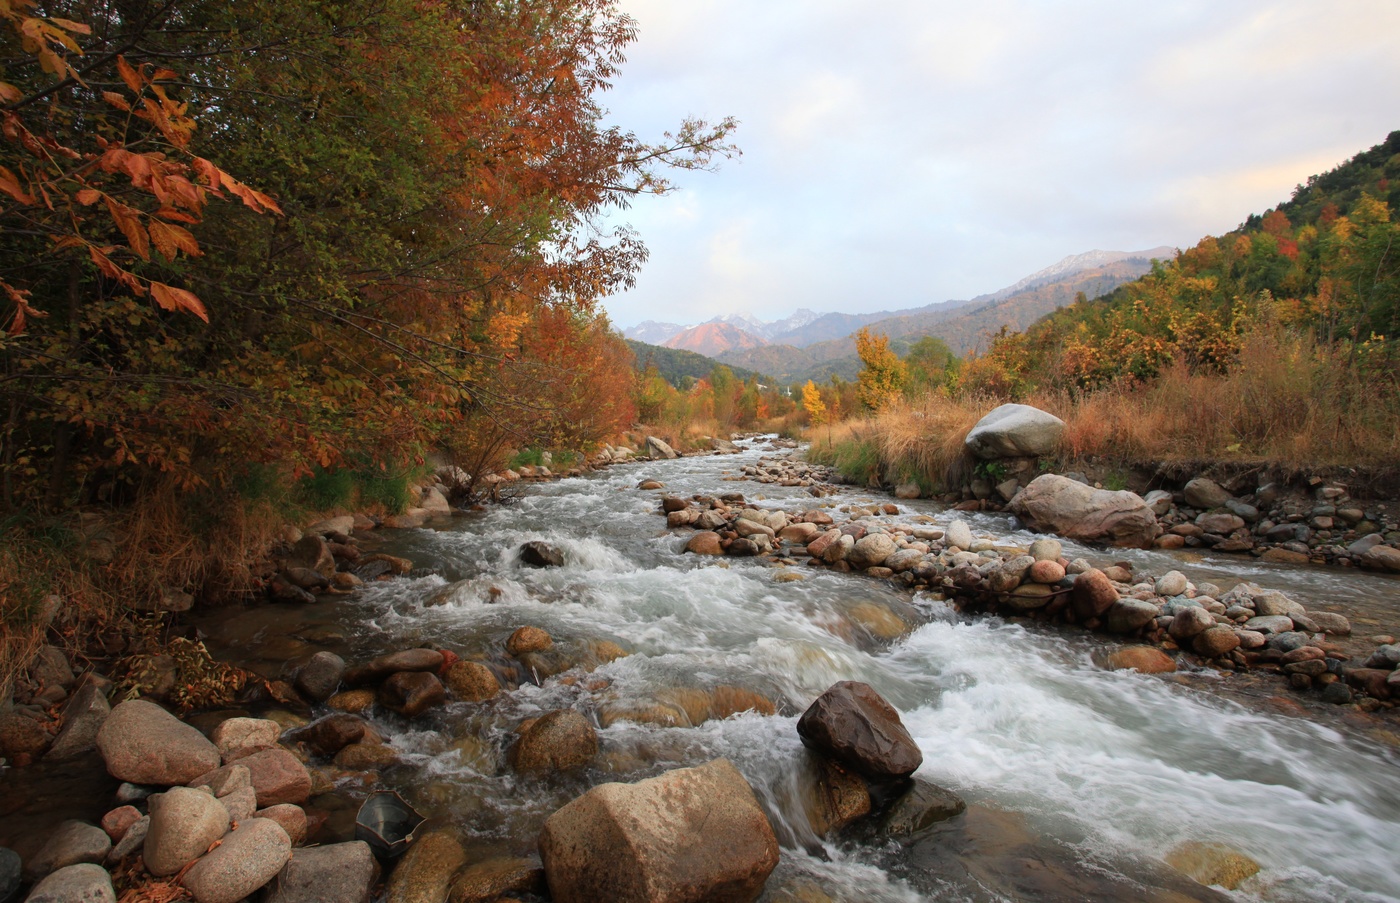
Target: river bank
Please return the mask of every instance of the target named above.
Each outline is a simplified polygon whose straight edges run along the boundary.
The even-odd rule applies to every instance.
[[[655,513],[662,495],[716,497],[738,489],[758,511],[793,510],[895,504],[903,511],[873,519],[930,518],[924,528],[947,530],[955,516],[1027,548],[1034,539],[995,514],[945,512],[933,502],[885,500],[843,487],[790,486],[754,479],[763,453],[634,464],[532,488],[510,505],[442,522],[439,527],[369,534],[362,551],[411,560],[419,569],[374,580],[344,596],[209,613],[196,621],[217,659],[239,663],[267,680],[288,680],[320,652],[357,664],[428,642],[496,674],[503,690],[482,704],[454,696],[413,719],[376,706],[364,713],[395,758],[375,771],[377,784],[403,789],[417,807],[453,826],[473,858],[528,854],[541,821],[589,783],[636,779],[724,754],[745,774],[784,839],[771,893],[814,884],[831,899],[917,899],[943,890],[951,898],[979,899],[989,885],[1014,898],[1037,898],[1017,854],[1034,850],[1057,876],[1038,896],[1073,896],[1075,876],[1106,869],[1118,877],[1120,899],[1140,899],[1128,877],[1187,841],[1227,841],[1264,866],[1239,892],[1256,899],[1382,899],[1395,883],[1383,851],[1398,819],[1393,755],[1370,736],[1384,724],[1288,718],[1181,685],[1221,682],[1200,669],[1160,678],[1105,670],[1092,663],[1108,643],[1034,621],[976,618],[902,585],[755,557],[700,560],[681,553],[686,529],[662,530]],[[793,723],[808,701],[842,678],[867,680],[899,709],[925,756],[920,776],[959,792],[971,805],[959,827],[939,829],[946,850],[936,870],[930,858],[812,832],[792,780],[807,766]],[[561,707],[580,711],[597,726],[600,755],[574,778],[524,780],[509,764],[519,725]],[[1208,553],[1191,562],[1162,551],[1100,551],[1065,543],[1065,555],[1106,567],[1127,557],[1138,574],[1180,569],[1198,586],[1227,565]],[[1272,589],[1296,575],[1329,575],[1329,592],[1382,600],[1393,582],[1379,575],[1254,562],[1263,572],[1242,575]],[[343,774],[310,798],[309,806],[327,815],[321,840],[341,839],[364,785]],[[695,720],[682,703],[729,687],[768,699],[775,713]],[[304,720],[327,710],[265,700],[217,713]],[[510,636],[529,625],[551,636],[554,652],[528,661],[509,652]],[[518,555],[526,542],[548,543],[563,559],[556,567],[527,568]],[[604,642],[628,654],[605,663],[596,653]],[[1311,611],[1324,603],[1283,583]],[[646,478],[666,484],[663,490],[638,490]],[[820,845],[824,862],[798,836]],[[311,757],[313,771],[334,764]]]

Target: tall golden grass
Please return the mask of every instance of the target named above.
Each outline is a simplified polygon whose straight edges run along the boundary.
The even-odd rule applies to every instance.
[[[1214,460],[1275,465],[1292,470],[1330,466],[1395,467],[1400,461],[1400,389],[1393,367],[1373,365],[1355,351],[1317,343],[1308,335],[1266,326],[1247,336],[1235,365],[1225,373],[1195,372],[1180,362],[1146,384],[1119,384],[1085,394],[1052,388],[1036,389],[1020,400],[1059,416],[1068,425],[1059,454],[1062,465],[1089,458],[1134,462]],[[1004,399],[986,395],[939,393],[900,404],[878,415],[835,425],[829,443],[824,429],[808,430],[814,460],[853,467],[852,478],[889,483],[915,478],[925,489],[955,485],[967,474],[962,442],[969,428]]]

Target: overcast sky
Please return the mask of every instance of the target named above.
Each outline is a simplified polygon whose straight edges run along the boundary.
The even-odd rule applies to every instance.
[[[617,123],[652,138],[689,115],[738,118],[742,157],[713,173],[680,173],[678,192],[642,200],[612,219],[638,228],[652,255],[634,290],[605,302],[619,328],[652,318],[688,324],[736,311],[776,320],[803,306],[822,312],[898,309],[994,291],[1068,255],[1094,249],[1133,250],[1165,245],[1186,247],[1288,197],[1296,184],[1381,141],[1400,124],[1400,0],[959,0],[620,0],[641,28],[616,87],[602,98]]]

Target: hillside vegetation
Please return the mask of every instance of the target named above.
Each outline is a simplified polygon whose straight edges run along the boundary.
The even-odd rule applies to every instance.
[[[1025,401],[1062,416],[1070,426],[1061,454],[1067,459],[1105,456],[1122,461],[1208,459],[1262,462],[1297,469],[1335,465],[1395,469],[1400,441],[1400,228],[1393,211],[1400,202],[1400,132],[1392,132],[1385,142],[1298,186],[1291,200],[1250,218],[1228,234],[1210,237],[1096,300],[1083,298],[1019,331],[1004,330],[981,355],[966,360],[930,389],[915,390],[835,431],[817,454],[861,463],[865,475],[880,479],[917,476],[926,486],[939,486],[960,463],[960,434],[993,406],[1008,400]]]

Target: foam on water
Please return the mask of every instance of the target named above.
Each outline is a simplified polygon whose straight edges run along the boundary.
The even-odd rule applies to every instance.
[[[613,639],[634,654],[595,669],[609,700],[642,701],[667,688],[731,684],[757,690],[780,703],[778,717],[744,715],[682,729],[616,722],[600,732],[605,759],[629,779],[725,755],[749,778],[784,838],[780,877],[806,877],[843,898],[901,903],[925,898],[880,867],[885,850],[827,847],[821,857],[800,813],[793,781],[807,759],[795,732],[795,715],[830,684],[847,678],[869,682],[898,708],[926,758],[920,775],[978,802],[1024,814],[1039,832],[1071,845],[1088,869],[1160,857],[1181,840],[1224,841],[1262,862],[1265,871],[1241,890],[1243,897],[1285,903],[1400,900],[1400,774],[1395,754],[1301,719],[1262,714],[1162,679],[1103,671],[1092,664],[1090,639],[957,616],[935,603],[917,603],[929,621],[892,647],[852,632],[850,611],[861,600],[909,613],[908,599],[881,582],[795,567],[801,582],[778,582],[773,569],[753,560],[713,561],[679,554],[684,536],[663,530],[654,494],[633,489],[642,476],[663,479],[670,494],[745,492],[753,505],[793,509],[817,504],[800,489],[720,481],[757,453],[650,463],[610,469],[605,475],[533,487],[523,498],[443,532],[415,531],[401,552],[448,575],[414,580],[402,578],[366,587],[354,598],[368,649],[432,640],[447,645],[500,640],[518,625],[539,625],[564,644]],[[547,681],[544,686],[525,684],[482,708],[454,702],[424,724],[383,724],[413,770],[451,812],[475,812],[472,831],[498,839],[536,831],[541,820],[587,785],[530,781],[491,760],[520,719],[586,701],[580,686]],[[517,549],[528,540],[544,540],[563,553],[562,568],[521,567]],[[1066,543],[1067,554],[1102,561],[1125,557],[1160,572],[1176,565],[1158,553],[1104,553]],[[1035,536],[1010,532],[1010,519],[972,515],[974,531],[996,533],[1002,542],[1028,544]],[[963,899],[969,889],[948,885],[939,898]]]

